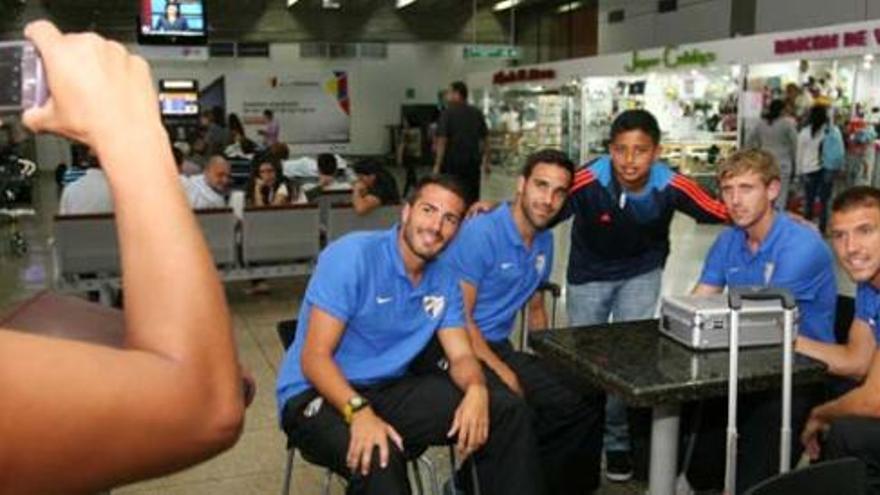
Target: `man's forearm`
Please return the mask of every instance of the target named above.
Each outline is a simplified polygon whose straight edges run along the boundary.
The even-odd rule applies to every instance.
[[[302,366],[304,375],[313,385],[320,395],[334,406],[337,410],[342,411],[349,400],[357,393],[342,373],[338,366],[332,358],[327,356],[308,356],[304,354],[302,360]]]
[[[438,139],[436,145],[435,160],[433,168],[434,173],[439,173],[442,167],[442,163],[445,161],[446,143],[445,138],[441,139]]]
[[[846,416],[854,416],[874,418],[880,418],[880,399],[878,399],[877,392],[864,386],[857,388],[837,399],[826,403],[814,409],[812,413],[813,416],[825,422],[829,422],[834,419]]]
[[[868,371],[870,362],[864,359],[846,345],[824,343],[799,335],[796,342],[796,351],[802,354],[825,363],[828,367],[828,372],[833,375],[852,378],[859,380],[863,379]]]
[[[481,386],[485,386],[485,378],[481,367],[479,361],[473,354],[465,356],[461,356],[456,358],[450,362],[450,376],[453,381],[460,390],[466,391],[471,387],[476,385]]]

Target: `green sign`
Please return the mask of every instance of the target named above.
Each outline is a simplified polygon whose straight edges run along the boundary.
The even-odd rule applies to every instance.
[[[630,64],[624,66],[624,70],[629,73],[633,73],[647,71],[654,67],[661,67],[669,69],[692,66],[699,66],[704,67],[716,61],[716,53],[694,49],[679,51],[678,48],[673,46],[664,48],[661,56],[650,58],[640,56],[638,51],[633,51]]]
[[[464,46],[464,59],[515,59],[519,58],[519,50],[513,46],[472,45]]]

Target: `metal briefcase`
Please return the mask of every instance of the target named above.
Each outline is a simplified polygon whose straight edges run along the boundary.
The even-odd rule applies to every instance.
[[[692,349],[699,350],[728,349],[729,343],[730,321],[730,309],[727,295],[719,294],[707,296],[680,295],[676,296],[664,296],[661,303],[660,331],[674,340]],[[778,300],[754,300],[748,299],[743,302],[740,318],[739,345],[743,347],[778,345],[783,341],[784,311]],[[797,313],[795,309],[792,339],[797,335]]]

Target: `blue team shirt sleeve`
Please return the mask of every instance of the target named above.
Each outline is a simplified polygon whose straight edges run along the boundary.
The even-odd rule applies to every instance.
[[[465,322],[463,302],[463,298],[460,286],[455,279],[450,277],[447,293],[447,303],[445,312],[439,330],[445,330],[465,327]]]
[[[718,236],[707,254],[699,281],[702,284],[718,287],[723,287],[727,285],[726,274],[726,266],[725,253],[727,252],[729,243],[729,231],[724,231]]]
[[[329,245],[320,256],[315,271],[311,277],[305,296],[306,301],[328,313],[335,318],[345,323],[354,315],[358,307],[358,289],[356,281],[361,279],[362,264],[356,250],[351,248],[353,243],[343,241]]]
[[[876,322],[877,312],[877,297],[870,288],[860,284],[857,289],[855,305],[855,317],[867,325],[871,326],[872,330],[876,332],[876,329],[871,325]]]
[[[489,218],[478,217],[466,222],[449,248],[445,258],[447,267],[451,269],[456,276],[456,280],[460,279],[478,288],[480,283],[487,273],[491,265],[492,260],[490,243],[479,227],[480,222],[489,221]]]

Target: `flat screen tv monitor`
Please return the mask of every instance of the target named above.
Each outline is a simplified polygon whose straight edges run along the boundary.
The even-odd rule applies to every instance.
[[[138,41],[142,44],[175,45],[198,45],[207,43],[206,28],[207,26],[203,0],[141,0],[140,13],[138,17]]]
[[[161,115],[171,117],[197,117],[199,114],[198,92],[160,92],[159,96]]]

